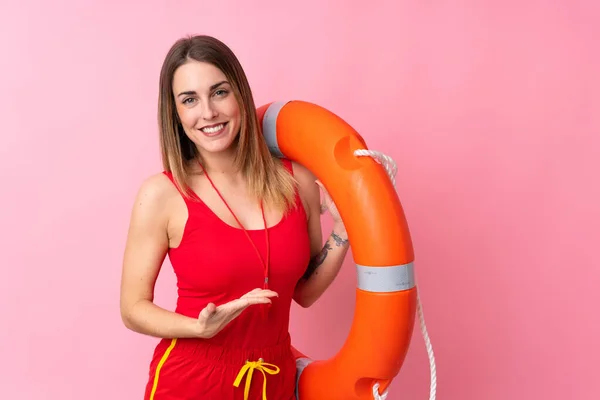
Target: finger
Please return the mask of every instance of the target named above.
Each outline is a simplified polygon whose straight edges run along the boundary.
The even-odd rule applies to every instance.
[[[318,180],[314,181],[319,187],[323,195],[323,199],[320,203],[320,214],[324,214],[329,208],[332,202],[331,198],[329,194],[322,183]]]
[[[213,315],[216,311],[216,307],[214,303],[209,303],[205,308],[201,310],[200,315],[201,316],[205,318],[208,318]]]
[[[253,305],[260,304],[267,304],[272,302],[269,297],[255,296],[246,297],[238,299],[226,304],[224,308],[227,308],[229,312],[241,311],[246,308]]]
[[[316,180],[315,182],[319,187],[322,191],[325,197],[329,197],[329,194],[327,190],[320,180]]]
[[[256,288],[254,289],[249,292],[248,292],[241,297],[252,295],[260,292],[264,289],[260,288]]]
[[[245,303],[244,308],[254,305],[261,304],[271,304],[272,302],[271,298],[258,296],[256,297],[249,297],[243,300]]]
[[[268,289],[260,289],[256,290],[256,289],[242,296],[241,298],[253,297],[257,296],[264,297],[277,297],[278,293]]]
[[[258,291],[253,293],[252,295],[255,296],[278,296],[278,293],[272,290],[268,289],[261,289]]]

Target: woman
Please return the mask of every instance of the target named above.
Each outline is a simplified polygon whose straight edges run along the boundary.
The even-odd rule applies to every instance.
[[[161,338],[151,362],[145,400],[263,399],[263,393],[271,400],[294,400],[296,369],[288,330],[291,300],[308,308],[320,297],[338,273],[348,249],[348,239],[338,212],[326,194],[325,198],[334,219],[333,231],[323,247],[320,219],[321,210],[319,184],[310,172],[298,164],[272,156],[261,134],[251,91],[245,74],[236,57],[225,44],[210,36],[195,36],[177,41],[168,53],[161,69],[159,99],[159,125],[164,171],[148,178],[142,183],[134,203],[124,258],[121,294],[121,315],[126,327],[136,332]],[[178,298],[175,313],[153,305],[153,288],[167,253],[177,278]]]

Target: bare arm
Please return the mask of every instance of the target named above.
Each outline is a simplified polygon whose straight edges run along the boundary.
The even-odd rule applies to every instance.
[[[171,188],[167,187],[168,182],[164,176],[155,175],[143,183],[136,197],[132,212],[124,256],[122,271],[120,302],[120,309],[122,320],[127,328],[139,333],[162,338],[185,337],[200,337],[198,319],[188,317],[163,309],[153,303],[155,283],[169,246],[167,231],[167,204],[172,195]]]
[[[334,220],[334,225],[331,233],[323,246],[320,205],[320,193],[314,177],[309,171],[298,166],[296,176],[300,184],[300,190],[308,212],[308,227],[311,245],[311,259],[306,271],[302,278],[298,283],[294,295],[294,299],[301,307],[309,307],[316,302],[331,284],[338,274],[349,249],[348,237],[343,222]]]

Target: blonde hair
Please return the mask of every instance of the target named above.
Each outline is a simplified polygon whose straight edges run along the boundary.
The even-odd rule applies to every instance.
[[[166,56],[160,73],[158,109],[158,118],[163,168],[172,173],[176,183],[186,196],[194,198],[188,183],[191,171],[190,161],[196,159],[204,166],[197,148],[184,132],[178,118],[172,88],[173,76],[178,67],[190,61],[207,62],[220,69],[231,84],[233,92],[241,110],[241,124],[239,134],[232,145],[236,145],[235,163],[246,179],[250,192],[255,198],[263,201],[265,205],[280,210],[287,211],[295,206],[295,193],[297,182],[279,159],[270,153],[261,131],[251,90],[245,73],[239,61],[230,48],[217,39],[206,35],[198,35],[182,38],[175,42]]]

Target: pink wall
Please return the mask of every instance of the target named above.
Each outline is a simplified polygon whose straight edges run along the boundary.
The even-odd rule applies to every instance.
[[[439,400],[600,399],[598,372],[600,324],[597,257],[600,198],[598,181],[600,114],[599,6],[593,1],[462,1],[458,2],[378,1],[349,3],[341,1],[276,2],[114,1],[85,5],[80,1],[29,2],[0,4],[0,104],[3,140],[0,149],[0,248],[2,255],[0,274],[0,390],[3,398],[19,400],[140,399],[154,340],[128,332],[121,324],[118,307],[120,264],[132,198],[142,178],[160,169],[155,122],[158,71],[167,48],[180,35],[197,32],[214,34],[230,44],[244,63],[259,104],[276,99],[299,98],[326,106],[355,126],[374,149],[385,150],[399,162],[398,186],[414,235],[418,273],[425,314],[437,359]],[[297,346],[317,358],[333,355],[345,339],[353,311],[354,269],[350,258],[335,285],[312,310],[293,309],[293,333]],[[429,372],[423,341],[417,329],[403,370],[391,388],[390,399],[428,399]],[[174,303],[173,276],[166,267],[158,285],[158,302],[169,307]],[[332,330],[330,335],[317,334],[316,327]]]

